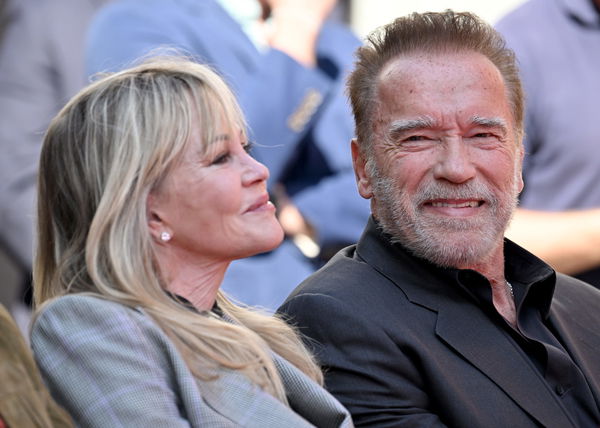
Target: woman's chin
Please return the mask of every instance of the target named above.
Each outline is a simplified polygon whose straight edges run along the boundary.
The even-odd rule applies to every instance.
[[[262,253],[274,250],[280,246],[283,241],[285,236],[283,230],[277,221],[275,226],[274,224],[273,230],[269,233],[269,237],[265,236],[265,248],[260,252]]]
[[[249,238],[254,244],[247,254],[239,258],[244,258],[273,251],[279,247],[283,241],[284,237],[284,233],[279,223],[275,220],[273,224],[260,231],[260,236],[252,238]]]

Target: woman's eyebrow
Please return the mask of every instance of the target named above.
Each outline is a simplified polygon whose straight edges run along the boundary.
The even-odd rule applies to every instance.
[[[223,141],[227,141],[230,139],[229,134],[219,134],[214,138],[214,142]]]

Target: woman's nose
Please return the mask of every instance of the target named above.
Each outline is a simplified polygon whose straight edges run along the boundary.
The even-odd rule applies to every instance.
[[[244,184],[251,184],[255,182],[265,181],[268,180],[270,174],[268,168],[263,164],[258,161],[247,153],[244,153],[243,157],[244,157],[243,161],[245,169],[243,175],[243,180]]]

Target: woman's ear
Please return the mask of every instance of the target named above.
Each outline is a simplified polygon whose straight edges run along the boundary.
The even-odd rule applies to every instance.
[[[172,232],[160,214],[160,208],[159,199],[155,194],[150,193],[147,198],[146,209],[147,207],[147,217],[148,227],[151,235],[156,242],[164,243],[169,241],[172,237]]]

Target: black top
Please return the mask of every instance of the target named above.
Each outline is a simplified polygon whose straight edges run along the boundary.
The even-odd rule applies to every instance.
[[[514,287],[518,326],[514,329],[498,313],[492,304],[491,287],[486,278],[472,270],[445,269],[413,256],[404,248],[392,244],[371,219],[358,244],[341,251],[325,266],[301,284],[279,309],[311,340],[307,341],[324,367],[326,386],[352,413],[356,426],[399,427],[540,427],[599,427],[600,387],[600,310],[600,294],[597,289],[570,277],[556,273],[545,263],[511,242],[506,241],[506,276]]]
[[[473,270],[440,269],[442,275],[448,275],[448,280],[458,284],[488,315],[496,324],[500,325],[514,343],[536,368],[549,389],[554,391],[553,396],[558,404],[577,427],[598,427],[600,423],[600,411],[596,405],[588,383],[578,367],[563,346],[547,321],[553,296],[556,277],[554,271],[535,257],[510,241],[505,240],[505,265],[506,279],[512,284],[517,315],[517,324],[515,328],[498,313],[493,304],[490,283],[484,276]]]

